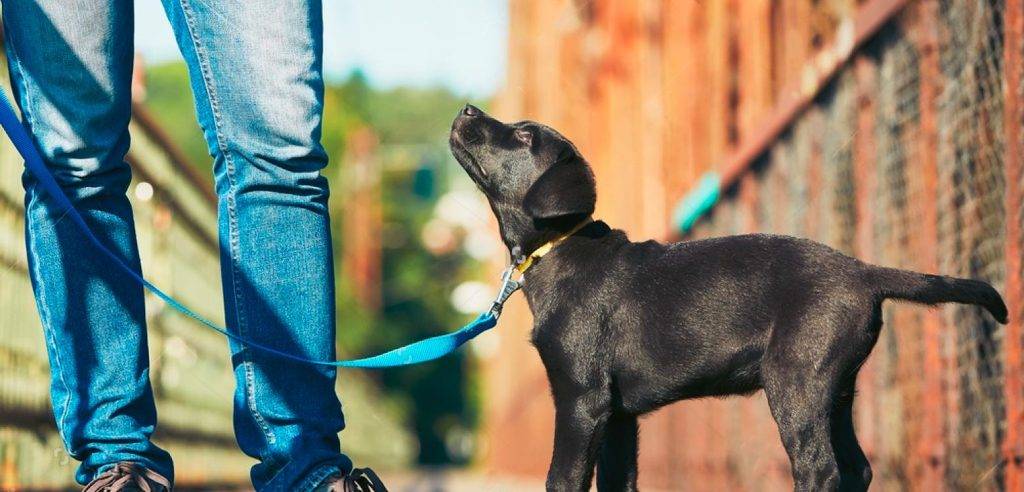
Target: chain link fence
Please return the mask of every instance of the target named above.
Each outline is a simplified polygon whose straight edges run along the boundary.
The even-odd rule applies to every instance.
[[[809,237],[871,263],[989,281],[1005,295],[1011,323],[999,326],[977,308],[951,305],[933,309],[887,301],[881,338],[860,374],[854,415],[858,436],[873,465],[878,490],[1024,490],[1024,164],[1024,0],[710,0],[701,2],[581,0],[511,0],[510,71],[497,113],[509,119],[533,118],[553,125],[574,141],[594,167],[598,185],[597,216],[638,239],[659,235],[649,222],[682,211],[660,234],[662,239],[696,238],[753,232],[767,232]],[[679,402],[644,419],[640,452],[641,482],[647,488],[675,490],[783,490],[791,488],[790,466],[763,397]],[[548,466],[552,414],[543,369],[530,349],[505,342],[492,364],[516,371],[488,371],[488,385],[510,389],[488,395],[488,440],[493,450],[484,460],[493,471],[542,476]],[[703,174],[723,184],[711,211],[689,206],[708,197]],[[524,307],[512,305],[503,324],[525,332],[530,322]],[[503,443],[514,441],[529,453],[505,451]],[[635,179],[656,165],[657,180]]]
[[[932,10],[911,7],[884,26],[856,55],[752,168],[752,179],[741,179],[691,236],[706,237],[754,230],[810,237],[877,264],[985,280],[1005,293],[1007,261],[1007,220],[1021,218],[1021,210],[1006,210],[1008,189],[1022,190],[1023,182],[1007,183],[1005,119],[1021,116],[1006,113],[1004,51],[1022,47],[1005,45],[1005,1],[943,0]],[[882,490],[919,488],[926,475],[935,474],[942,487],[959,490],[994,490],[1007,488],[1007,467],[1015,458],[1007,455],[1007,392],[1006,367],[1006,344],[1022,344],[1021,339],[1006,340],[1006,329],[975,307],[955,305],[932,311],[891,302],[885,304],[883,330],[877,346],[861,374],[856,412],[859,433],[875,469],[876,485]],[[744,196],[752,196],[753,223],[744,225],[736,217]],[[940,349],[940,358],[928,358],[928,344],[934,342]],[[926,328],[931,315],[942,329],[932,332]],[[937,378],[938,386],[928,386],[929,374]]]

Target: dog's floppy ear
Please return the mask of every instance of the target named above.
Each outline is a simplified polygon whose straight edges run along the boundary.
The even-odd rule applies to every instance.
[[[561,159],[546,170],[528,190],[524,199],[524,210],[535,219],[551,219],[572,215],[589,215],[593,213],[596,200],[596,181],[589,167],[579,155],[573,152],[571,156]]]

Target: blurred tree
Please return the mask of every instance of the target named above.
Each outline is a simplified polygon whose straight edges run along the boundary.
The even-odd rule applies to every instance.
[[[146,104],[174,141],[185,153],[190,163],[198,168],[200,175],[206,177],[212,184],[212,161],[201,130],[196,121],[194,106],[187,70],[183,63],[169,63],[147,67],[146,72]]]
[[[460,248],[436,257],[425,248],[420,238],[421,231],[434,216],[434,208],[438,198],[448,188],[454,163],[447,148],[448,134],[452,118],[466,101],[446,90],[400,88],[383,91],[372,90],[361,73],[357,72],[338,88],[343,99],[378,134],[382,184],[384,247],[382,262],[382,308],[372,321],[356,328],[344,322],[343,346],[360,347],[361,353],[373,353],[426,337],[449,331],[465,323],[466,317],[456,312],[450,304],[449,295],[456,285],[477,275],[479,267]],[[420,441],[419,460],[422,464],[463,463],[472,457],[458,444],[460,431],[476,428],[478,417],[477,391],[466,352],[461,351],[445,359],[413,367],[383,371],[379,380],[390,395],[406,402],[410,424]]]

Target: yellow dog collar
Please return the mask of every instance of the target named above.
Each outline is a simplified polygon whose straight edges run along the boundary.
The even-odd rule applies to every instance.
[[[551,251],[555,247],[568,238],[593,221],[590,217],[577,225],[567,232],[546,243],[535,250],[522,261],[514,267],[523,275],[533,265],[534,261],[539,259]]]

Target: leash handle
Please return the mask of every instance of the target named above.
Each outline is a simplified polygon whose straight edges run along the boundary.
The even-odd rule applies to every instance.
[[[259,350],[272,355],[297,362],[314,365],[355,368],[388,368],[415,364],[437,359],[451,353],[468,341],[496,325],[500,307],[490,310],[455,332],[428,338],[375,356],[352,360],[315,360],[299,356],[257,343],[227,330],[192,310],[151,283],[99,240],[59,185],[44,161],[27,129],[18,117],[6,95],[0,89],[0,124],[25,162],[26,167],[46,193],[66,216],[72,220],[91,243],[115,265],[131,278],[176,310],[214,331],[218,332],[245,347]],[[506,287],[503,281],[503,294]]]

